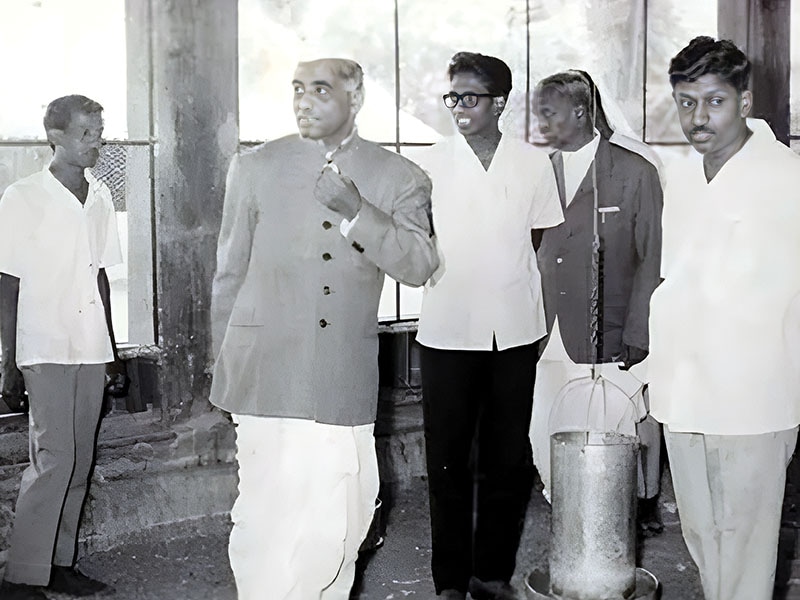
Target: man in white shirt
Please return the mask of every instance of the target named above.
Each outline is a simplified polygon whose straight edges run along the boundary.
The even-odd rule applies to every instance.
[[[73,95],[55,99],[46,110],[44,126],[55,155],[46,168],[9,186],[0,200],[0,285],[3,389],[20,389],[22,377],[29,396],[30,465],[23,473],[4,578],[0,591],[3,600],[47,600],[42,588],[74,596],[86,596],[109,588],[75,570],[78,528],[94,459],[96,434],[102,405],[106,364],[115,358],[107,267],[120,263],[122,258],[110,190],[89,172],[99,157],[103,128],[101,105],[83,96]]]
[[[800,158],[777,140],[765,121],[748,118],[752,105],[749,60],[731,41],[697,37],[671,60],[669,73],[682,130],[697,153],[673,165],[667,173],[662,271],[664,281],[651,298],[651,354],[648,363],[652,415],[663,423],[684,539],[699,569],[706,600],[767,600],[772,598],[786,468],[794,450],[800,413],[800,235]]]

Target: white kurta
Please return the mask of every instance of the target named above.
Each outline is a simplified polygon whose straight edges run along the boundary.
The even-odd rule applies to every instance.
[[[425,287],[417,338],[420,343],[433,348],[468,350],[491,350],[494,337],[499,350],[533,343],[546,334],[540,277],[530,235],[530,230],[555,226],[563,221],[554,174],[548,155],[523,141],[503,136],[487,171],[461,135],[444,138],[423,156],[420,164],[429,174],[434,184],[432,195],[433,220],[440,257],[440,267]]]
[[[650,321],[651,344],[647,375],[650,383],[651,414],[674,432],[694,432],[722,435],[747,435],[786,430],[800,423],[800,185],[800,158],[777,141],[764,120],[747,120],[753,133],[742,149],[727,162],[710,183],[705,180],[701,155],[695,154],[668,169],[663,221],[662,283],[652,295]]]

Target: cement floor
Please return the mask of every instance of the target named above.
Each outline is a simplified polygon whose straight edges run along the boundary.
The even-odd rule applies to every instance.
[[[80,561],[80,567],[87,573],[113,585],[116,593],[97,597],[112,597],[119,600],[236,600],[235,587],[227,559],[226,546],[230,525],[226,517],[204,519],[193,524],[159,529],[137,536],[118,548],[85,556]],[[368,600],[433,599],[434,594],[430,568],[430,532],[428,520],[427,486],[424,480],[418,478],[407,488],[385,496],[385,543],[378,551],[362,557],[362,572],[355,585],[352,598]],[[654,574],[662,584],[661,600],[702,600],[697,571],[684,546],[670,490],[665,488],[662,505],[665,529],[660,536],[644,539],[640,549],[640,564]],[[513,583],[524,597],[524,576],[535,568],[546,567],[549,542],[550,508],[540,493],[533,492]],[[53,593],[52,600],[67,600]],[[271,600],[266,591],[264,600]]]
[[[123,600],[236,600],[235,588],[227,557],[227,537],[231,526],[226,516],[204,518],[192,523],[153,529],[130,538],[125,544],[109,551],[99,552],[82,557],[78,563],[86,573],[112,584],[116,592],[96,597]],[[406,488],[393,493],[385,492],[383,517],[385,526],[385,544],[378,550],[362,557],[359,574],[351,598],[369,600],[434,599],[430,567],[430,538],[426,481],[417,478]],[[660,503],[665,529],[661,535],[640,540],[639,565],[649,570],[660,580],[660,600],[702,600],[698,573],[684,545],[667,471]],[[536,490],[531,499],[518,558],[517,571],[512,581],[524,600],[524,577],[534,569],[546,567],[549,543],[550,507]],[[779,587],[774,600],[800,600],[800,571],[794,558],[797,544],[796,523],[791,523],[783,530],[778,571]],[[796,512],[796,496],[793,489],[787,491],[787,509],[784,520]],[[65,596],[50,594],[51,600],[68,600]],[[266,591],[263,600],[272,600]]]

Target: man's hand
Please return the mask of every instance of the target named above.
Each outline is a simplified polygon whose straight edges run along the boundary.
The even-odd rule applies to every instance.
[[[621,360],[622,364],[620,367],[621,370],[628,370],[635,365],[643,361],[649,353],[649,351],[644,349],[633,346],[624,345]]]
[[[355,218],[361,208],[362,198],[356,186],[349,177],[339,174],[338,169],[330,162],[322,171],[317,180],[314,192],[315,197],[320,203],[349,221]]]
[[[17,412],[27,412],[28,408],[28,401],[25,392],[25,385],[23,376],[17,365],[4,363],[2,367],[2,375],[0,379],[2,383],[2,396],[3,400],[10,410]]]

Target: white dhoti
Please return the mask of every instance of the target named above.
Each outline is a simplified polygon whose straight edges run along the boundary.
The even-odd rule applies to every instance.
[[[700,572],[705,600],[772,600],[781,514],[787,468],[795,446],[798,429],[755,435],[709,435],[673,432],[665,425],[665,436],[678,509],[684,539],[688,549]]]
[[[233,524],[229,545],[229,556],[240,600],[347,600],[352,586],[359,547],[366,536],[373,516],[379,484],[373,425],[353,427],[322,424],[309,420],[235,415],[239,472],[239,494],[231,513]]]
[[[537,365],[530,435],[534,461],[545,488],[544,494],[549,500],[551,466],[550,461],[550,435],[556,431],[578,431],[587,423],[596,424],[603,419],[602,402],[594,406],[591,414],[587,414],[586,403],[560,403],[557,416],[552,414],[557,398],[567,384],[578,379],[592,377],[591,364],[578,364],[573,362],[565,350],[556,318],[544,351]],[[640,435],[641,444],[652,446],[647,463],[640,467],[639,497],[649,497],[656,496],[659,467],[660,429],[657,424],[639,428],[638,423],[648,414],[643,392],[644,382],[636,375],[641,373],[639,364],[627,371],[619,369],[619,363],[596,364],[596,373],[627,397],[630,401],[623,418],[615,420],[611,429],[625,435]]]

